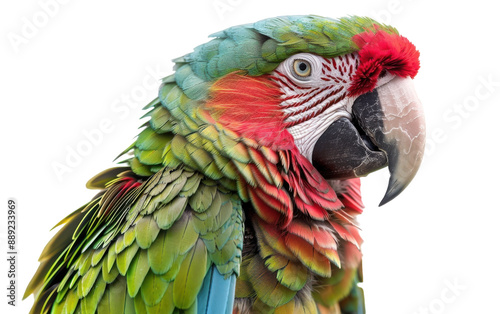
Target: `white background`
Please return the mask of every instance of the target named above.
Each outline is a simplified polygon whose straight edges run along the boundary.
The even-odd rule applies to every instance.
[[[464,5],[454,1],[405,0],[349,1],[259,1],[251,0],[167,1],[73,1],[60,2],[26,0],[1,4],[0,63],[1,138],[0,257],[0,299],[1,313],[27,313],[33,301],[32,296],[21,303],[20,297],[38,265],[37,259],[44,245],[53,234],[48,230],[63,217],[90,199],[94,192],[84,189],[85,182],[96,173],[113,165],[112,160],[131,143],[140,125],[141,108],[155,97],[158,79],[171,72],[172,59],[189,52],[197,45],[206,41],[209,34],[233,25],[252,22],[276,15],[311,14],[338,17],[350,14],[367,15],[395,26],[421,50],[421,69],[415,80],[416,87],[427,112],[428,149],[420,171],[408,189],[395,200],[381,208],[377,206],[385,191],[388,175],[386,169],[363,179],[363,192],[366,208],[362,218],[366,306],[369,313],[407,314],[422,313],[499,313],[500,276],[498,203],[499,149],[498,145],[500,84],[498,12],[489,1],[478,0]],[[18,301],[16,309],[7,305],[6,223],[7,197],[18,199]],[[91,146],[85,146],[85,133],[95,134],[103,123],[108,125]],[[67,162],[69,151],[85,149],[86,156]],[[57,175],[53,165],[68,165],[67,172]],[[44,12],[43,3],[52,2],[50,17]],[[38,25],[27,30],[34,19]]]

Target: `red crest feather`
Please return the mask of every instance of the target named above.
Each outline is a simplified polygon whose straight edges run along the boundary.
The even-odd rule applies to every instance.
[[[359,95],[370,91],[374,89],[380,74],[385,70],[392,74],[402,77],[409,77],[414,78],[420,68],[419,57],[420,53],[410,41],[406,38],[397,34],[390,34],[384,31],[380,30],[375,32],[368,31],[354,36],[352,40],[360,49],[358,52],[360,64],[353,78],[353,82],[349,89],[350,95]]]

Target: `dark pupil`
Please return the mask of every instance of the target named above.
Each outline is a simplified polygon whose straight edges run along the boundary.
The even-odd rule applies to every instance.
[[[299,64],[299,70],[304,71],[307,69],[307,64],[306,64],[303,62]]]

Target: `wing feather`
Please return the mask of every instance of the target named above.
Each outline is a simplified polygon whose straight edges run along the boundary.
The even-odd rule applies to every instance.
[[[42,252],[40,267],[27,289],[25,297],[34,292],[36,301],[31,313],[134,313],[170,313],[175,310],[194,311],[198,306],[197,296],[211,267],[219,267],[226,278],[236,278],[241,258],[242,240],[242,212],[240,200],[230,194],[215,182],[189,169],[180,166],[176,168],[165,168],[146,179],[136,175],[127,168],[113,168],[94,177],[88,185],[97,188],[105,188],[96,198],[66,218],[63,226]]]

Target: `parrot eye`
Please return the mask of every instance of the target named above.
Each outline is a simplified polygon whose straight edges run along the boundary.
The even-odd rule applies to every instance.
[[[293,71],[299,79],[302,78],[309,77],[311,74],[311,64],[307,61],[302,59],[298,59],[294,61],[293,66]]]
[[[320,78],[321,74],[322,64],[322,58],[316,55],[308,53],[299,53],[290,57],[284,61],[280,64],[276,71],[285,75],[293,81],[293,82],[299,86],[310,87],[315,87],[319,82],[323,82]]]

